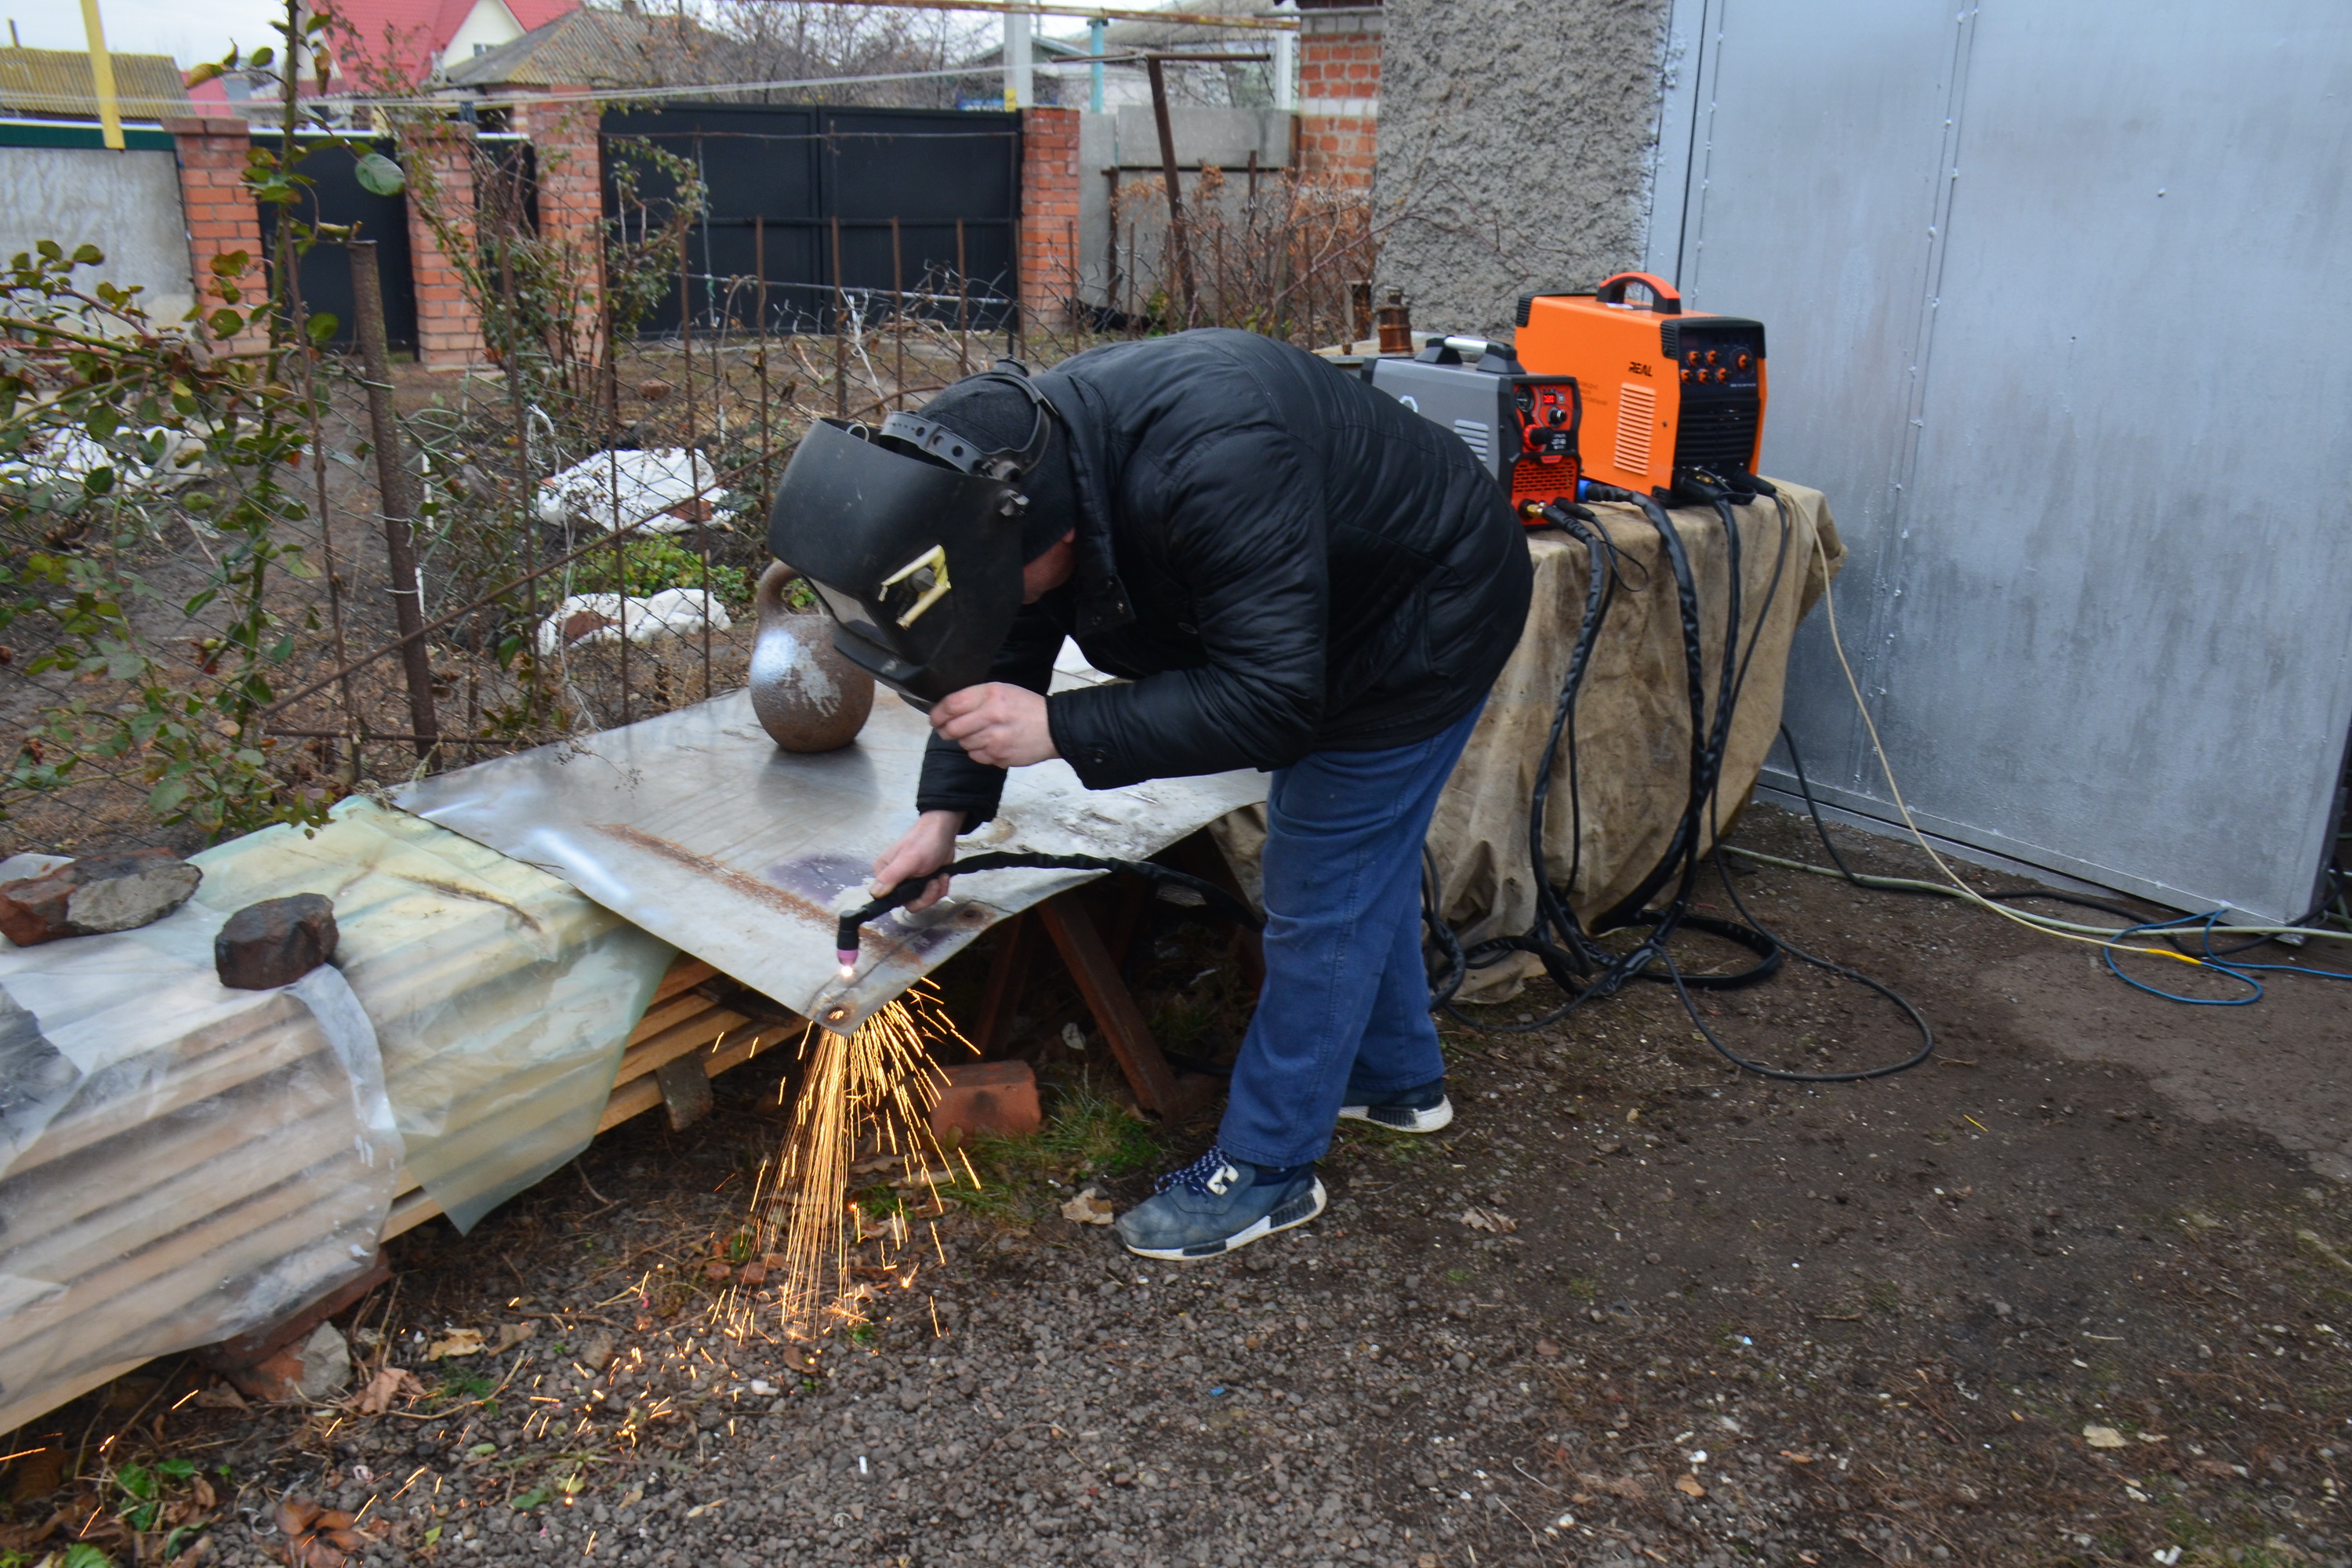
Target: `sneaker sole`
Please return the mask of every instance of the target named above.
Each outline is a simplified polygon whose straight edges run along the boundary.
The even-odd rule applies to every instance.
[[[1394,1120],[1395,1112],[1381,1113],[1382,1108],[1361,1106],[1343,1106],[1339,1112],[1339,1120],[1358,1120],[1395,1131],[1420,1134],[1435,1132],[1450,1125],[1454,1118],[1450,1098],[1441,1101],[1438,1107],[1404,1112],[1405,1120]]]
[[[1328,1199],[1318,1175],[1310,1190],[1270,1212],[1256,1222],[1222,1241],[1204,1243],[1183,1248],[1144,1248],[1123,1243],[1132,1254],[1156,1259],[1176,1261],[1196,1260],[1226,1254],[1272,1234],[1305,1224],[1323,1213]]]

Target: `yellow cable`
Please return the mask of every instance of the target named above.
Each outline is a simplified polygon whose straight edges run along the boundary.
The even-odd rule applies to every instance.
[[[1981,896],[1961,880],[1937,853],[1917,826],[1904,800],[1874,723],[1843,649],[1837,624],[1832,574],[1819,529],[1814,528],[1812,542],[1824,576],[1823,599],[1833,651],[1872,741],[1873,749],[1905,825],[1941,874],[1965,900],[2023,927],[2052,937],[2121,952],[2167,957],[2197,967],[2212,967],[2206,961],[2171,949],[2134,945],[2053,929],[2030,915],[2011,909]]]

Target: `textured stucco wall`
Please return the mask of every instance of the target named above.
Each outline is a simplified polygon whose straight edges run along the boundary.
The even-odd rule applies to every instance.
[[[1639,267],[1646,231],[1650,163],[1656,132],[1667,0],[1388,0],[1375,196],[1383,212],[1404,214],[1389,235],[1381,263],[1381,284],[1405,289],[1417,328],[1507,333],[1517,294],[1530,289],[1589,285],[1613,271]]]
[[[189,245],[174,156],[168,151],[30,147],[0,147],[0,258],[32,249],[40,239],[56,240],[69,253],[82,244],[96,244],[107,256],[104,265],[77,272],[77,282],[86,289],[100,278],[121,287],[145,286],[144,308],[160,321],[175,321],[192,303]]]

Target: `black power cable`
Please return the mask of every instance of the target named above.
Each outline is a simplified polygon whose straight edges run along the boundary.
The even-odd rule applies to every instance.
[[[1952,897],[1943,887],[1856,873],[1846,862],[1828,833],[1796,744],[1784,723],[1779,731],[1818,837],[1841,877],[1851,885],[1866,890],[1929,897]],[[2145,913],[2113,901],[2051,889],[2028,888],[1987,891],[1977,895],[1990,902],[2050,901],[2110,914],[2125,921],[2131,931],[2164,940],[2177,951],[2187,952],[2181,941],[2189,932],[2150,924]],[[2329,885],[2308,914],[2286,923],[2295,926],[2315,926],[2329,915],[2331,902],[2342,910],[2345,904],[2346,879],[2344,871],[2331,866],[2326,871]],[[2275,940],[2267,934],[2225,947],[2211,948],[2208,931],[2205,952],[2190,956],[2221,961]],[[2181,1001],[2168,993],[2152,990],[2150,994]]]
[[[1635,978],[1671,984],[1700,1033],[1728,1061],[1744,1071],[1791,1082],[1856,1081],[1906,1070],[1933,1053],[1933,1032],[1916,1008],[1890,987],[1850,969],[1795,948],[1764,929],[1731,889],[1742,921],[1713,920],[1690,911],[1705,838],[1712,830],[1732,718],[1785,570],[1792,527],[1787,503],[1768,482],[1748,475],[1727,480],[1690,474],[1681,487],[1686,497],[1712,505],[1725,529],[1727,570],[1724,648],[1711,722],[1706,710],[1703,631],[1696,578],[1686,547],[1671,517],[1653,498],[1594,485],[1586,493],[1638,507],[1659,535],[1676,592],[1690,720],[1690,758],[1685,807],[1665,851],[1631,893],[1586,928],[1550,878],[1543,847],[1553,758],[1566,738],[1574,847],[1568,887],[1580,868],[1581,817],[1574,717],[1580,688],[1618,583],[1618,554],[1590,510],[1558,503],[1543,511],[1544,521],[1586,544],[1590,573],[1585,609],[1530,796],[1528,849],[1538,913],[1528,932],[1482,942],[1465,952],[1436,907],[1434,868],[1424,851],[1423,916],[1445,963],[1433,988],[1433,1002],[1457,1021],[1486,1032],[1519,1033],[1546,1027],[1590,1000],[1613,994]],[[1832,973],[1856,980],[1892,1000],[1920,1034],[1920,1049],[1901,1061],[1848,1072],[1809,1073],[1767,1067],[1733,1050],[1703,1019],[1690,992],[1752,985],[1778,972],[1784,952]],[[1541,1017],[1511,1025],[1490,1025],[1466,1016],[1453,1000],[1469,969],[1491,964],[1509,951],[1532,952],[1569,999]],[[1780,546],[1753,634],[1741,649],[1744,574],[1736,504],[1759,499],[1771,500],[1780,524]],[[1717,936],[1756,952],[1757,964],[1729,974],[1687,975],[1673,959],[1668,943],[1684,928]],[[1630,952],[1603,948],[1595,934],[1631,928],[1647,933]],[[1646,907],[1670,882],[1675,889],[1661,909]]]

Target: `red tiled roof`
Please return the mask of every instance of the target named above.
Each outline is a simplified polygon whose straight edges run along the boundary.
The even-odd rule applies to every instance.
[[[364,55],[363,67],[377,73],[421,80],[437,66],[441,54],[474,8],[475,0],[321,0],[317,8],[333,14],[344,50]],[[525,33],[579,8],[581,0],[502,0]]]

